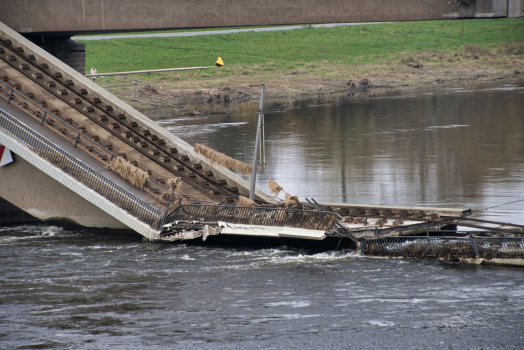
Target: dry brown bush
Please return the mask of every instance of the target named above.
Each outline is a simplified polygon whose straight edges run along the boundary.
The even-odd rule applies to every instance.
[[[270,179],[268,181],[268,186],[272,194],[277,195],[282,191],[282,187],[275,182],[274,180]]]
[[[295,204],[299,204],[300,202],[298,196],[293,196],[288,193],[286,193],[285,198],[285,203],[286,205]]]
[[[142,189],[146,183],[149,177],[147,172],[133,165],[128,161],[120,157],[115,157],[107,167],[110,170],[118,174],[135,187]]]
[[[238,201],[238,206],[243,207],[251,207],[256,206],[256,203],[252,200],[248,198],[243,196],[239,196]]]
[[[215,163],[220,164],[227,168],[239,171],[244,175],[252,173],[252,165],[250,165],[235,159],[228,156],[223,153],[216,151],[204,145],[196,143],[194,148],[196,152],[203,155],[210,160]]]

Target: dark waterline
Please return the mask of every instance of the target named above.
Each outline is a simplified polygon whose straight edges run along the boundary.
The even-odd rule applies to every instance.
[[[0,258],[4,265],[0,277],[0,349],[62,349],[173,349],[301,349],[305,348],[408,349],[524,349],[524,269],[465,265],[438,261],[365,258],[351,251],[315,253],[283,246],[272,248],[221,248],[143,243],[139,236],[126,236],[37,225],[0,228]],[[388,96],[363,98],[343,97],[304,101],[268,101],[266,106],[267,164],[261,183],[272,177],[291,193],[327,201],[373,204],[459,206],[476,208],[478,217],[523,223],[523,201],[488,210],[484,208],[524,199],[523,180],[524,88],[504,85],[470,89],[425,91],[411,95],[392,93]],[[245,105],[227,116],[170,121],[163,124],[190,143],[199,142],[247,162],[252,158],[256,105]]]

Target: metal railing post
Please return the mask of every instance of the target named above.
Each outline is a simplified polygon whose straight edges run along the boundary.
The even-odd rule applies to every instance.
[[[13,88],[12,87],[11,92],[8,99],[7,104],[10,104],[11,98],[12,100],[13,94],[15,89]]]
[[[43,126],[45,120],[47,115],[47,111],[46,109],[41,123],[41,126]]]
[[[173,192],[170,192],[170,194],[168,202],[166,209],[166,210],[162,219],[160,226],[157,228],[160,229],[164,225],[166,217],[167,217],[168,212],[170,204],[172,197]]]
[[[76,139],[75,143],[74,148],[76,148],[79,141],[80,136],[80,132],[79,132],[76,138]]]
[[[479,256],[478,252],[478,248],[476,244],[475,238],[471,236],[470,237],[471,245],[472,245],[475,255],[476,258],[480,257]]]

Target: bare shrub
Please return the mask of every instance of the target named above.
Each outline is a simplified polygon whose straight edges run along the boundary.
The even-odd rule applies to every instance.
[[[256,206],[256,203],[252,200],[248,198],[243,196],[239,196],[238,205],[238,206],[245,207],[251,207]]]
[[[108,169],[118,174],[123,178],[134,186],[134,187],[142,189],[146,183],[149,177],[147,172],[133,165],[128,161],[119,156],[119,157],[114,158],[108,166],[107,165]]]
[[[524,55],[524,41],[519,41],[521,42],[513,42],[502,44],[500,50],[504,53],[511,55],[515,55],[520,56]]]
[[[214,150],[206,146],[197,143],[194,148],[196,152],[203,155],[210,160],[215,163],[220,164],[230,169],[236,170],[240,172],[244,175],[252,174],[252,165],[247,164],[228,156],[223,153]]]
[[[268,186],[272,194],[277,195],[282,191],[282,187],[275,182],[274,180],[270,179],[268,181]]]

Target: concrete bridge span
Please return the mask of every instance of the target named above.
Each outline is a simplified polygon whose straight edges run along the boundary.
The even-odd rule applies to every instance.
[[[449,4],[450,0],[292,0],[285,1],[275,0],[254,1],[236,0],[58,0],[0,0],[0,21],[20,33],[72,35],[76,34],[192,28],[270,25],[332,23],[397,21],[442,19],[443,15],[459,11],[459,6]],[[463,16],[474,17],[476,13],[497,13],[504,16],[519,17],[523,15],[524,0],[473,0],[465,3],[462,7]]]
[[[453,7],[448,4],[449,0],[366,0],[296,0],[286,1],[274,0],[256,1],[234,0],[128,0],[124,1],[108,0],[41,0],[36,2],[32,0],[19,0],[15,1],[1,0],[0,20],[13,29],[21,33],[39,33],[69,35],[83,33],[92,33],[212,27],[247,26],[282,24],[308,24],[321,23],[418,20],[441,19],[443,14],[453,11]]]

